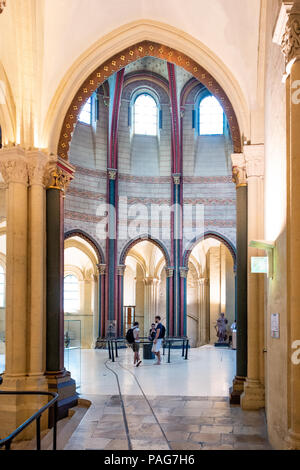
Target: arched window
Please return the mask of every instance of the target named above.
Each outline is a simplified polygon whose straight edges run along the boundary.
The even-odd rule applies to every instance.
[[[134,133],[142,135],[149,135],[153,136],[157,135],[158,121],[158,108],[156,102],[153,97],[145,93],[138,96],[135,101],[134,106]]]
[[[216,98],[212,96],[207,96],[200,101],[199,112],[199,135],[222,135],[224,132],[224,112],[222,107]]]
[[[80,308],[80,295],[79,282],[76,276],[72,275],[67,275],[64,279],[64,311],[68,313],[72,313],[78,311]]]
[[[4,308],[5,306],[5,273],[4,269],[0,264],[0,308]]]
[[[90,97],[85,104],[82,109],[79,116],[79,122],[91,125],[92,104],[92,100],[91,97]]]

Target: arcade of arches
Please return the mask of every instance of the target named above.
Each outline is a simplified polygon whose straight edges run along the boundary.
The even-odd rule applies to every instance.
[[[47,390],[59,392],[59,416],[63,418],[79,399],[74,378],[64,362],[64,349],[76,335],[82,349],[100,351],[101,340],[112,333],[122,338],[133,321],[138,321],[143,336],[147,336],[155,315],[161,316],[169,337],[188,337],[192,351],[217,342],[215,324],[222,311],[227,319],[227,337],[233,322],[237,320],[236,366],[232,386],[228,392],[229,402],[246,411],[265,409],[269,443],[276,449],[300,449],[300,335],[299,302],[300,257],[299,216],[300,199],[299,134],[300,112],[294,96],[300,79],[299,46],[300,1],[275,0],[243,0],[243,9],[239,0],[188,1],[189,35],[175,11],[183,6],[181,0],[165,0],[166,12],[156,0],[144,10],[133,0],[135,17],[124,11],[124,23],[119,20],[124,2],[111,0],[112,17],[95,15],[100,5],[94,0],[84,9],[79,0],[61,2],[46,0],[8,0],[0,12],[0,137],[0,370],[3,390]],[[41,402],[0,399],[0,435],[17,427]],[[268,270],[254,270],[262,260]],[[74,38],[74,19],[78,20],[78,30]],[[64,24],[56,25],[58,14]],[[207,18],[200,11],[205,5]]]

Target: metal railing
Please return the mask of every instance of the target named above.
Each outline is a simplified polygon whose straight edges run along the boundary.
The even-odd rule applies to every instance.
[[[44,412],[49,409],[53,407],[53,414],[54,418],[53,423],[53,450],[56,450],[57,444],[57,408],[58,394],[50,392],[28,391],[0,391],[0,399],[2,395],[27,395],[37,396],[51,396],[52,398],[48,403],[41,408],[8,436],[0,441],[0,448],[5,446],[5,450],[10,450],[12,441],[17,436],[26,428],[32,423],[36,420],[36,444],[37,450],[41,450],[41,417]]]
[[[168,349],[168,363],[171,363],[171,348],[174,343],[182,343],[182,356],[186,360],[188,360],[189,341],[189,337],[168,337],[163,339],[163,355],[165,355],[165,350]],[[102,340],[102,341],[107,343],[109,358],[115,363],[115,357],[118,357],[118,343],[122,343],[127,344],[126,338],[107,338]],[[152,341],[148,340],[148,338],[140,338],[140,344],[152,344]]]

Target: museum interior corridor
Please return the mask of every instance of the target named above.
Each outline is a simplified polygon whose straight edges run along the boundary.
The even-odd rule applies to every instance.
[[[300,450],[300,139],[299,135],[300,115],[300,0],[193,0],[111,1],[85,0],[0,0],[0,449],[134,450]],[[160,366],[158,350],[164,351]]]

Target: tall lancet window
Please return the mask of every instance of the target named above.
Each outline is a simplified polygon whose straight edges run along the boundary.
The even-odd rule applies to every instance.
[[[155,136],[157,135],[158,127],[158,108],[156,102],[153,97],[148,94],[140,94],[136,99],[134,105],[134,132],[135,134]]]
[[[92,112],[92,98],[90,97],[85,104],[82,109],[79,115],[79,119],[78,117],[79,122],[90,125],[91,124]]]
[[[80,307],[80,294],[79,281],[75,275],[67,275],[64,279],[64,312],[71,313],[79,311]]]
[[[207,96],[200,101],[199,112],[199,135],[222,135],[224,132],[224,112],[222,107],[219,102],[215,97],[211,96]]]

